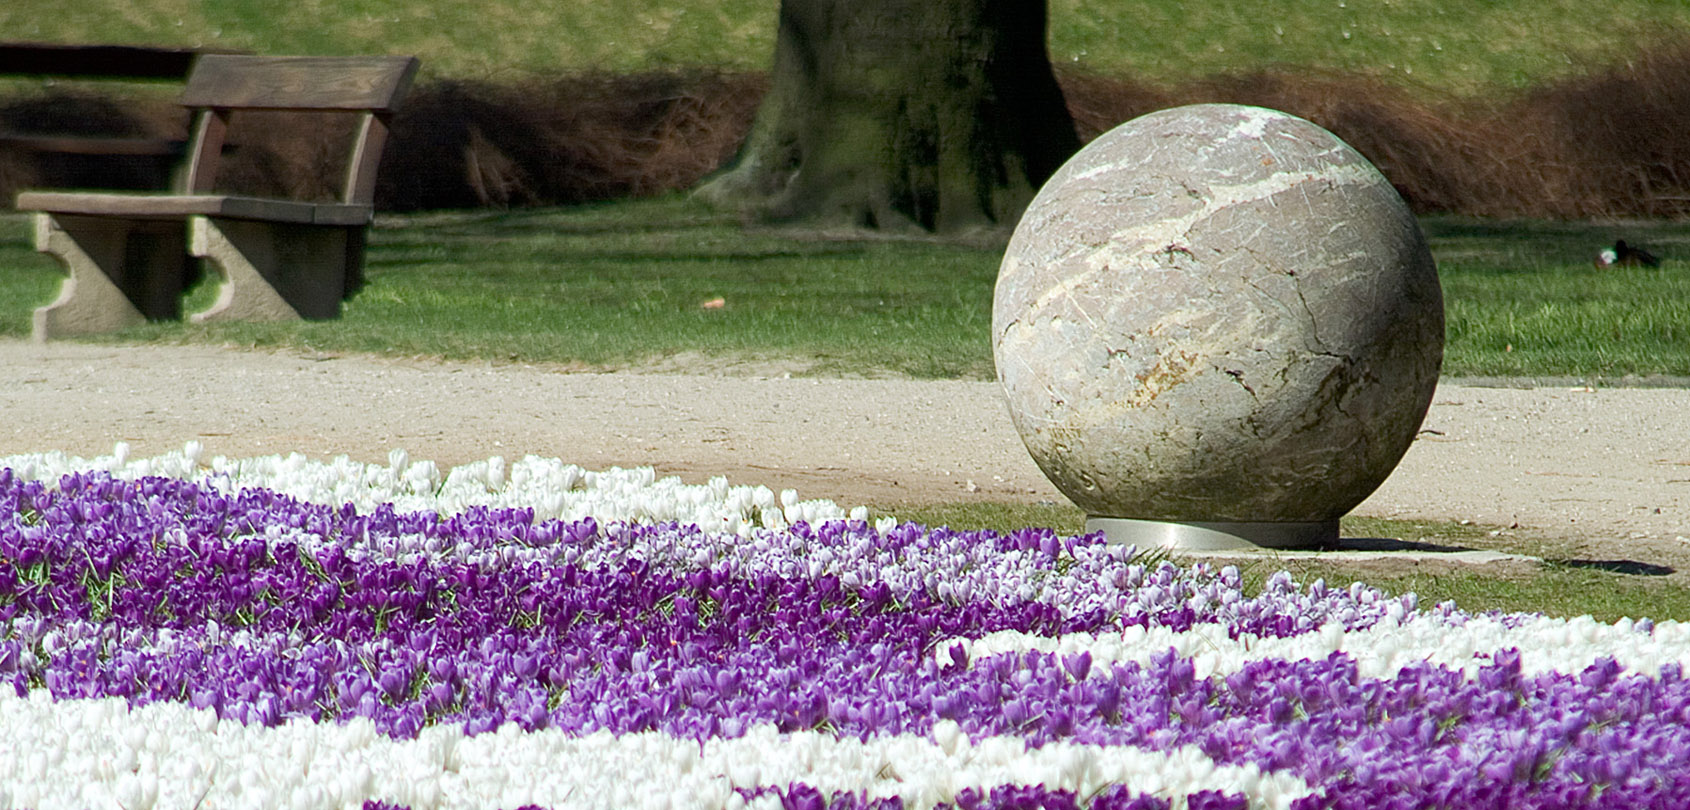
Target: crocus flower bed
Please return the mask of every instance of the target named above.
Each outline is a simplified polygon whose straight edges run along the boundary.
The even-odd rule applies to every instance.
[[[585,472],[551,460],[490,461],[445,473],[397,454],[386,467],[286,458],[206,461],[194,446],[159,459],[0,458],[0,767],[0,807],[931,808],[1443,808],[1678,807],[1690,793],[1690,631],[1679,625],[1466,614],[1447,604],[1428,608],[1363,587],[1299,586],[1282,573],[1249,593],[1235,569],[1140,565],[1133,550],[1034,529],[1004,535],[864,521],[865,512],[717,481],[693,488],[640,471]]]

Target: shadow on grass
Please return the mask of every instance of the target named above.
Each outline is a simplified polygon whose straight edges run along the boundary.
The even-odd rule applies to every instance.
[[[735,266],[756,263],[787,263],[805,260],[831,259],[848,261],[863,259],[862,250],[736,250],[713,252],[702,249],[666,252],[581,248],[557,246],[532,248],[522,256],[523,264],[530,266],[580,266],[589,265],[625,268],[652,274],[654,268],[673,266],[724,264]],[[474,272],[493,273],[497,270],[475,266],[476,254],[475,245],[460,244],[449,253],[425,261],[405,254],[398,249],[390,250],[379,260],[372,260],[369,265],[403,268],[422,268],[429,264],[474,267]]]
[[[393,215],[378,218],[377,230],[392,231],[423,227],[434,235],[472,235],[478,237],[503,237],[533,235],[556,236],[587,236],[671,233],[736,226],[736,220],[707,215],[642,218],[582,215],[559,217],[557,211],[570,209],[535,209],[524,211],[496,210],[455,211],[443,214]]]
[[[1333,555],[1327,559],[1336,562],[1343,561],[1343,552],[1412,552],[1431,555],[1499,549],[1485,547],[1484,543],[1471,544],[1464,542],[1460,534],[1473,532],[1472,527],[1457,525],[1442,527],[1453,536],[1427,536],[1423,533],[1431,525],[1406,522],[1401,525],[1404,535],[1422,534],[1418,540],[1372,536],[1341,537]],[[1677,572],[1673,567],[1633,560],[1598,560],[1555,558],[1543,558],[1543,564],[1558,568],[1597,571],[1633,577],[1664,577]],[[1390,526],[1389,522],[1380,521],[1381,526]],[[1365,523],[1356,528],[1367,527]]]
[[[1673,574],[1676,569],[1666,566],[1630,560],[1603,560],[1559,559],[1560,560],[1545,560],[1554,565],[1570,568],[1593,570],[1632,576],[1658,577]]]
[[[1470,552],[1478,549],[1462,545],[1446,545],[1434,543],[1393,538],[1373,537],[1340,537],[1334,551],[1399,552],[1447,553]]]

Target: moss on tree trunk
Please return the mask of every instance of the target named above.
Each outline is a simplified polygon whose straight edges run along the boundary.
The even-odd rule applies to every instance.
[[[699,188],[706,199],[753,212],[769,220],[821,227],[853,227],[955,236],[1008,233],[1039,186],[1080,144],[1050,66],[1045,46],[1046,0],[782,0],[772,81],[746,141],[734,162]]]

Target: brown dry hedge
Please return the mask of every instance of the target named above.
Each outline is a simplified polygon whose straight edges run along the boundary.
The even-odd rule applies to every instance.
[[[1690,43],[1658,45],[1621,66],[1520,91],[1483,98],[1443,99],[1363,76],[1269,69],[1165,87],[1125,79],[1069,72],[1059,76],[1076,123],[1085,141],[1136,115],[1179,104],[1217,101],[1253,104],[1288,111],[1328,128],[1374,161],[1416,210],[1481,216],[1568,219],[1613,217],[1690,218]],[[489,206],[551,205],[652,195],[690,187],[730,158],[747,129],[768,81],[760,74],[668,71],[625,75],[584,75],[510,83],[439,81],[418,86],[395,123],[378,190],[378,207],[392,211]],[[351,122],[275,116],[247,121],[230,135],[236,144],[226,163],[224,187],[233,191],[332,199],[341,152],[301,146],[300,127],[348,127]],[[186,124],[167,102],[119,100],[85,93],[53,92],[0,99],[0,130],[181,136]],[[0,193],[56,181],[20,155],[0,152]]]

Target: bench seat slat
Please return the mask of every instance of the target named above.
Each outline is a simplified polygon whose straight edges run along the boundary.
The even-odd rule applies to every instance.
[[[74,215],[120,217],[139,219],[178,219],[195,215],[292,224],[310,224],[353,227],[368,225],[372,218],[372,207],[366,204],[318,203],[217,194],[177,195],[43,191],[30,191],[19,194],[16,204],[18,210]]]

